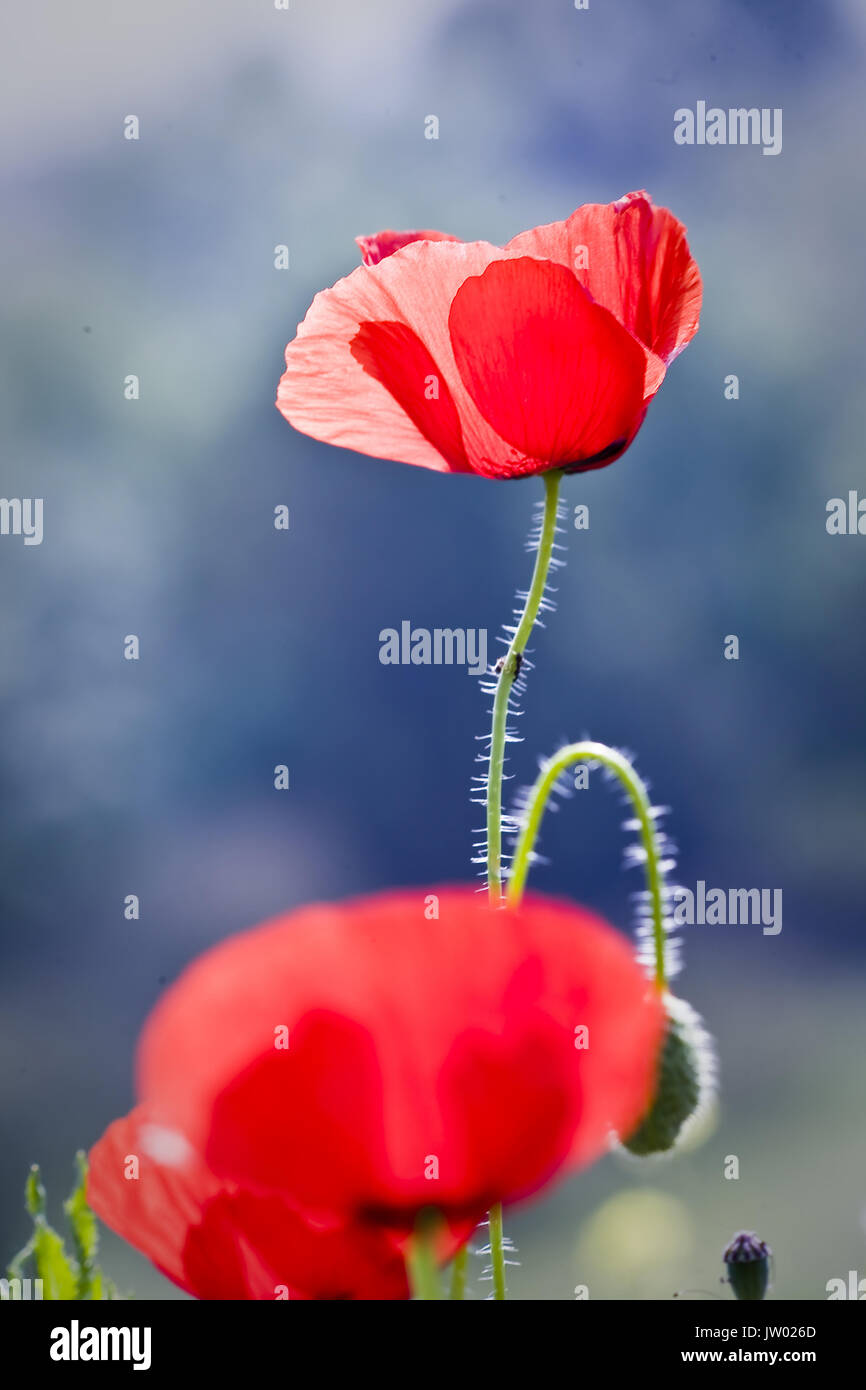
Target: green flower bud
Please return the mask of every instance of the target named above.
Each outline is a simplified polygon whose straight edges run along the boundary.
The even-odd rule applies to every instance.
[[[666,1035],[660,1051],[656,1089],[651,1105],[635,1131],[622,1141],[626,1151],[642,1157],[670,1152],[694,1125],[704,1110],[713,1087],[715,1067],[711,1044],[697,1016],[687,1003],[668,994],[665,999],[668,1023]]]
[[[759,1301],[764,1298],[768,1287],[772,1252],[765,1242],[760,1240],[754,1232],[743,1231],[736,1234],[724,1252],[723,1258],[726,1266],[729,1281],[736,1299],[746,1301]]]

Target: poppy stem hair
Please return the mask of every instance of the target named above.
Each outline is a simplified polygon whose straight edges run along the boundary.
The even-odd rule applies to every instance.
[[[545,490],[544,508],[532,579],[521,614],[498,673],[493,705],[486,793],[487,874],[488,892],[492,900],[500,900],[503,896],[502,859],[502,788],[511,691],[523,663],[523,655],[541,606],[555,544],[561,471],[552,470],[545,473],[543,478]]]
[[[533,857],[534,847],[548,802],[564,772],[576,763],[582,761],[600,764],[616,777],[624,788],[635,813],[635,827],[640,835],[651,918],[654,959],[654,980],[660,992],[666,988],[666,919],[667,890],[665,879],[666,861],[663,855],[664,843],[656,822],[659,811],[652,806],[646,785],[622,753],[601,743],[587,740],[565,746],[543,763],[538,778],[528,794],[508,882],[507,903],[513,907],[519,904]]]
[[[506,1300],[506,1277],[505,1244],[502,1207],[501,1203],[497,1203],[490,1209],[488,1221],[490,1238],[489,1249],[491,1264],[489,1274],[493,1284],[492,1297],[494,1301]]]

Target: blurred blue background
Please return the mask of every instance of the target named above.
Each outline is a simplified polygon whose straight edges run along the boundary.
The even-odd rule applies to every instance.
[[[20,1196],[28,1163],[41,1161],[56,1203],[72,1179],[72,1155],[129,1106],[135,1036],[161,989],[202,948],[291,905],[395,885],[466,879],[478,809],[467,792],[488,702],[462,668],[381,666],[378,632],[407,618],[420,627],[500,627],[529,571],[523,543],[541,485],[445,476],[327,448],[294,433],[272,406],[284,348],[315,292],[354,268],[356,234],[426,225],[491,242],[643,186],[685,221],[706,284],[702,331],[672,369],[633,448],[612,467],[566,480],[565,501],[590,506],[590,530],[569,532],[557,612],[538,636],[511,786],[532,780],[538,755],[583,734],[630,748],[670,815],[683,883],[783,889],[784,930],[768,938],[755,926],[685,928],[684,992],[718,1038],[723,1088],[716,1127],[700,1148],[671,1162],[639,1166],[613,1158],[513,1217],[519,1296],[663,1297],[685,1287],[717,1288],[722,1246],[738,1227],[756,1227],[776,1250],[778,1297],[823,1298],[827,1279],[866,1269],[863,1091],[866,538],[826,533],[827,500],[863,490],[863,91],[866,14],[860,0],[644,2],[441,0],[432,5],[294,0],[286,13],[264,0],[154,0],[140,6],[44,2],[16,11],[2,57],[3,495],[44,498],[44,544],[1,537],[2,873],[0,1247],[10,1254],[28,1234]],[[535,886],[587,901],[628,930],[635,874],[622,872],[621,805],[599,781],[548,820]],[[783,151],[674,145],[674,110],[696,104],[783,108]],[[108,1271],[144,1297],[174,1296],[171,1287],[117,1241],[106,1239]],[[273,790],[276,763],[290,766],[291,790]],[[140,921],[124,920],[125,895],[140,895]],[[740,636],[740,661],[723,659],[725,635]],[[122,659],[128,633],[140,636],[140,661]],[[290,531],[274,531],[273,508],[290,507]],[[141,400],[123,398],[128,373],[140,375]],[[122,138],[126,115],[139,116],[140,140]],[[739,1181],[722,1176],[727,1154],[740,1157]],[[279,243],[290,246],[291,269],[273,268]],[[724,399],[728,373],[740,377],[740,400]],[[426,115],[439,116],[440,139],[424,139]]]

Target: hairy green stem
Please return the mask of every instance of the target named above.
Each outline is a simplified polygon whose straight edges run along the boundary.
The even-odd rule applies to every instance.
[[[502,1205],[498,1203],[490,1209],[489,1216],[490,1251],[493,1286],[493,1299],[499,1301],[506,1299],[506,1272],[504,1248]]]
[[[530,586],[518,624],[503,660],[494,696],[486,793],[487,879],[488,893],[492,903],[503,902],[502,847],[502,789],[510,694],[521,665],[525,649],[539,612],[550,567],[555,538],[561,471],[550,471],[543,475],[545,495],[541,529]],[[490,1247],[494,1300],[504,1300],[506,1296],[504,1243],[501,1205],[497,1204],[489,1213]]]
[[[491,900],[498,901],[503,897],[502,874],[502,788],[509,703],[511,689],[519,671],[526,645],[538,615],[550,566],[554,544],[561,471],[552,471],[544,474],[545,499],[541,531],[531,583],[518,624],[503,660],[494,697],[486,797],[487,813],[487,868],[488,890]]]
[[[550,796],[560,776],[571,766],[580,761],[598,762],[614,773],[627,792],[635,812],[645,856],[645,869],[652,916],[656,984],[659,990],[665,990],[664,877],[661,848],[647,788],[633,767],[617,750],[593,741],[584,741],[565,746],[545,762],[529,795],[524,822],[517,842],[507,889],[507,902],[512,908],[519,903],[525,886],[533,850]]]

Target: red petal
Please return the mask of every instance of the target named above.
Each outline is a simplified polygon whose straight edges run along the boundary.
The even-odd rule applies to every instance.
[[[409,1293],[403,1255],[396,1240],[373,1228],[339,1223],[329,1227],[314,1225],[288,1206],[282,1196],[241,1191],[223,1193],[206,1207],[201,1225],[190,1230],[184,1252],[186,1274],[201,1298],[209,1299],[226,1296],[212,1291],[225,1277],[217,1262],[233,1254],[236,1269],[251,1292],[244,1297],[274,1300],[279,1296],[305,1300],[399,1300],[407,1298]]]
[[[363,322],[351,343],[351,353],[370,375],[382,383],[416,426],[448,463],[453,471],[465,472],[470,470],[463,443],[460,419],[452,396],[442,372],[423,343],[409,326],[401,322]]]
[[[140,1054],[141,1089],[164,1124],[180,1127],[226,1178],[286,1196],[294,1205],[407,1227],[421,1206],[435,1205],[453,1219],[474,1220],[491,1200],[512,1200],[539,1187],[560,1167],[601,1153],[611,1129],[627,1130],[646,1106],[653,1080],[662,1013],[624,939],[576,908],[535,899],[517,913],[491,912],[471,889],[438,890],[439,918],[426,921],[423,893],[396,893],[343,905],[307,908],[228,942],[197,961],[163,999],[144,1031]],[[574,1028],[587,1025],[593,1040],[588,1052],[574,1048]],[[289,1049],[274,1048],[275,1029],[289,1028]]]
[[[468,278],[456,294],[449,318],[453,351],[461,376],[483,415],[501,436],[525,454],[546,459],[552,466],[563,467],[620,450],[636,431],[642,417],[647,353],[607,310],[594,303],[569,269],[557,263],[522,258],[492,262],[481,275]]]
[[[477,274],[503,253],[488,244],[422,240],[414,242],[374,266],[362,266],[332,288],[317,295],[297,335],[286,349],[286,368],[276,396],[278,409],[296,428],[312,437],[361,452],[443,471],[470,470],[497,477],[545,468],[545,460],[529,460],[500,438],[479,411],[454,365],[447,320],[454,295],[468,275]],[[426,401],[421,384],[429,374],[439,377],[439,401]],[[410,346],[410,361],[400,370],[399,351]]]
[[[355,240],[361,251],[363,264],[370,266],[377,264],[383,259],[415,241],[424,240],[457,242],[461,240],[449,234],[433,230],[395,231],[387,229],[370,236],[359,236]]]
[[[689,251],[684,225],[666,208],[656,208],[646,193],[636,191],[609,205],[587,204],[577,209],[567,220],[526,231],[508,242],[507,251],[554,260],[572,269],[597,302],[608,309],[667,365],[687,344],[698,330],[702,296],[702,284],[699,270]],[[648,377],[648,396],[657,390],[664,374],[658,363]]]
[[[147,1113],[141,1106],[129,1115],[114,1122],[90,1152],[86,1199],[96,1213],[108,1226],[144,1253],[174,1282],[192,1292],[199,1292],[187,1278],[184,1262],[184,1250],[190,1229],[200,1222],[203,1208],[220,1193],[221,1183],[191,1156],[179,1167],[162,1165],[147,1153]],[[218,1239],[212,1243],[213,1279],[221,1281],[213,1297],[248,1298],[235,1267],[233,1243]],[[138,1162],[138,1177],[125,1175],[132,1157]]]
[[[228,1188],[190,1151],[175,1164],[160,1162],[148,1152],[148,1114],[142,1106],[113,1124],[91,1151],[87,1190],[89,1203],[104,1222],[153,1261],[175,1283],[202,1300],[274,1300],[284,1288],[291,1299],[402,1299],[408,1296],[403,1255],[396,1239],[369,1226],[314,1223],[289,1205],[282,1196]],[[138,1179],[124,1176],[129,1156],[138,1157]],[[457,1242],[452,1237],[442,1251],[451,1255]],[[462,1228],[457,1234],[461,1242],[470,1232]]]

